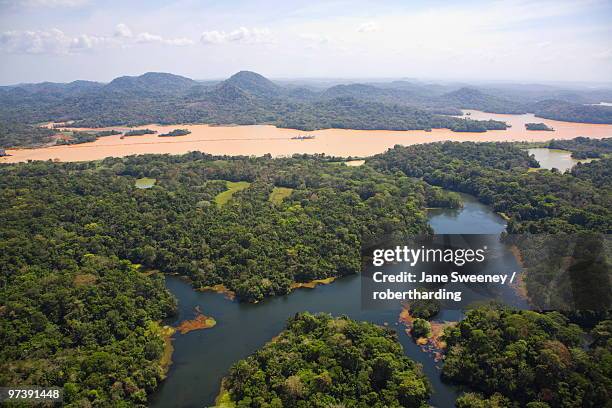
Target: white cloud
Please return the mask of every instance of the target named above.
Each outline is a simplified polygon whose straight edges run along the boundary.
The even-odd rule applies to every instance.
[[[140,43],[156,43],[156,42],[160,43],[164,41],[162,37],[158,35],[147,33],[149,32],[141,32],[143,33],[139,33],[135,40]]]
[[[73,38],[72,39],[70,45],[70,51],[80,51],[93,49],[95,47],[108,42],[110,39],[103,37],[91,36],[86,34],[82,34],[78,36]]]
[[[0,33],[0,51],[18,54],[53,54],[62,55],[87,51],[98,47],[127,46],[138,44],[159,44],[171,46],[185,46],[192,45],[196,42],[187,38],[166,38],[160,35],[144,32],[134,35],[128,26],[124,24],[118,24],[112,37],[83,34],[71,36],[58,29],[52,29],[45,31],[8,31]]]
[[[206,44],[237,43],[244,43],[248,44],[259,43],[267,43],[273,41],[270,30],[266,28],[253,28],[241,27],[233,31],[229,32],[213,30],[214,31],[206,31],[202,33],[200,39],[201,43]]]
[[[41,54],[45,53],[54,54],[66,54],[70,50],[71,44],[73,39],[64,34],[61,30],[56,29],[52,29],[48,31],[9,31],[0,33],[0,48],[5,51],[12,53]]]
[[[379,31],[380,30],[380,26],[375,22],[367,22],[360,25],[357,31],[363,33]]]
[[[115,37],[124,38],[131,38],[133,35],[131,30],[126,24],[122,23],[121,23],[116,26],[114,34]]]
[[[136,42],[141,43],[156,43],[169,45],[182,46],[190,45],[195,44],[193,40],[186,38],[175,38],[167,39],[159,35],[146,32],[143,32],[138,34],[136,38]]]

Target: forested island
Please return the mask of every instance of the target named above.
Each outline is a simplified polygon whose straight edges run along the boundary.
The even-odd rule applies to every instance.
[[[191,133],[192,132],[187,129],[175,129],[167,133],[161,134],[160,133],[159,137],[169,137],[182,136],[187,135]]]
[[[149,129],[133,129],[135,130],[131,130],[124,133],[124,136],[128,137],[131,136],[138,136],[150,134],[154,134],[157,132]]]
[[[225,380],[223,392],[217,402],[223,406],[312,407],[349,406],[362,407],[426,407],[430,392],[429,383],[415,363],[405,356],[394,331],[365,322],[356,322],[344,317],[334,319],[327,315],[314,315],[302,313],[289,320],[287,328],[274,339],[253,355],[236,363]]]
[[[3,384],[63,386],[67,405],[143,405],[165,374],[161,359],[165,347],[160,321],[174,313],[176,302],[164,287],[161,273],[179,275],[198,289],[222,288],[235,293],[240,301],[253,302],[272,296],[289,294],[296,284],[360,273],[362,248],[381,239],[430,232],[426,216],[427,207],[457,207],[457,197],[441,188],[469,193],[508,218],[508,233],[542,233],[611,232],[610,158],[579,165],[565,174],[553,171],[528,172],[539,164],[525,151],[510,143],[461,143],[447,142],[394,148],[355,167],[337,165],[343,160],[322,155],[295,155],[290,158],[215,156],[194,152],[182,156],[144,155],[75,163],[36,162],[0,165],[0,267],[2,271],[0,322],[0,379]],[[444,371],[445,378],[468,386],[472,392],[459,398],[458,407],[502,406],[561,407],[560,398],[580,406],[599,406],[609,399],[610,377],[606,367],[611,347],[606,313],[576,314],[518,312],[495,308],[471,311],[466,320],[447,333],[448,356]],[[228,397],[249,407],[257,397],[274,405],[348,403],[362,397],[372,406],[422,406],[430,390],[413,363],[401,355],[401,348],[387,330],[341,318],[301,315],[292,320],[281,337],[234,367],[226,381]],[[525,256],[527,295],[546,292],[551,277],[529,255],[539,242],[517,243]],[[587,145],[599,151],[589,140],[575,139],[573,149]],[[437,311],[423,304],[421,317],[429,318]],[[143,177],[155,181],[142,190],[135,185]],[[549,295],[563,300],[568,288],[561,288]],[[594,339],[584,346],[587,330]]]
[[[525,125],[526,129],[532,131],[553,131],[555,130],[544,123],[528,123],[526,124]]]

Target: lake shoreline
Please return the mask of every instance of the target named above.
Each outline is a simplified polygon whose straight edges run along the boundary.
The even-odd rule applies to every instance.
[[[121,157],[143,154],[183,154],[193,151],[199,151],[215,155],[244,156],[262,156],[268,153],[275,157],[284,157],[296,154],[323,154],[339,157],[365,157],[384,152],[397,144],[406,145],[445,141],[470,142],[486,141],[491,142],[515,142],[540,143],[553,139],[572,139],[579,136],[602,138],[612,136],[612,125],[564,122],[542,119],[547,125],[555,128],[555,132],[532,132],[525,130],[524,124],[534,120],[533,114],[516,115],[494,114],[471,110],[466,110],[470,118],[476,120],[501,120],[512,126],[505,130],[492,130],[485,132],[454,132],[449,129],[415,130],[382,130],[324,129],[308,132],[269,125],[231,125],[185,124],[166,125],[152,124],[130,128],[135,129],[150,128],[158,133],[120,139],[121,135],[100,136],[96,141],[79,144],[32,148],[5,149],[8,156],[0,158],[0,163],[14,163],[32,160],[49,160],[67,162],[99,160],[109,157]],[[192,133],[178,138],[160,138],[159,134],[166,133],[178,127],[187,129]],[[102,128],[75,128],[72,130],[95,131],[126,128],[121,126]],[[295,139],[306,134],[313,135],[313,139]]]

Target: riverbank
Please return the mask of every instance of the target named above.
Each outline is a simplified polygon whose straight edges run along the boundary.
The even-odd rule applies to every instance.
[[[280,128],[270,125],[228,126],[215,126],[203,124],[145,125],[133,129],[150,129],[158,133],[124,138],[120,135],[104,136],[91,143],[45,147],[34,149],[7,149],[8,156],[0,158],[0,163],[11,163],[32,160],[83,161],[139,154],[182,154],[191,151],[200,151],[217,155],[250,155],[260,156],[268,153],[274,156],[289,156],[296,153],[314,154],[319,153],[341,157],[364,157],[383,152],[397,144],[408,145],[450,140],[455,141],[541,142],[553,139],[571,139],[578,136],[600,138],[612,136],[612,125],[587,124],[536,119],[554,128],[555,132],[532,132],[525,130],[524,124],[536,120],[533,115],[502,115],[470,110],[469,118],[483,120],[489,119],[505,121],[513,126],[505,130],[495,130],[482,133],[454,132],[448,129],[434,129],[430,132],[420,130],[398,131],[376,130],[328,129],[308,132],[314,139],[298,140],[292,138],[302,136],[304,131]],[[178,127],[184,128],[192,133],[176,139],[158,137]],[[121,127],[95,129],[101,131],[121,128]],[[94,129],[80,128],[75,130],[90,131]]]

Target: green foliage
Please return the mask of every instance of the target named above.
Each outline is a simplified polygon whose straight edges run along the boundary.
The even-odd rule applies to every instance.
[[[57,145],[68,145],[86,143],[95,141],[98,137],[98,133],[93,132],[72,131],[74,132],[70,132],[67,139],[58,139],[56,142]]]
[[[270,194],[269,199],[269,201],[277,205],[278,205],[282,204],[283,200],[291,195],[293,191],[293,189],[284,187],[274,187],[274,188]]]
[[[484,398],[483,396],[476,393],[466,393],[456,399],[456,408],[510,408],[511,406],[510,401],[497,393],[493,394],[490,398]],[[548,406],[545,403],[544,406],[533,406],[533,408],[543,408]],[[532,406],[528,407],[532,408]]]
[[[485,395],[489,400],[474,394],[466,394],[457,401],[457,407],[521,406],[536,407],[603,407],[610,402],[612,385],[608,363],[612,357],[612,349],[608,340],[604,347],[598,343],[585,350],[582,346],[585,333],[576,325],[569,323],[567,318],[557,312],[543,313],[494,309],[483,307],[469,312],[464,320],[454,327],[446,329],[445,334],[448,350],[443,371],[443,378],[466,386]]]
[[[612,193],[610,184],[592,184],[591,179],[608,179],[598,173],[609,174],[611,161],[585,164],[579,167],[582,177],[552,172],[527,172],[529,167],[538,167],[538,163],[525,152],[507,143],[467,143],[446,142],[403,147],[397,146],[383,154],[371,157],[367,162],[378,169],[393,173],[400,171],[409,176],[422,178],[428,183],[448,189],[471,194],[498,212],[507,214],[511,218],[506,229],[510,233],[544,233],[575,232],[587,230],[606,232],[612,231]],[[585,175],[592,166],[598,171],[591,177]]]
[[[18,122],[7,122],[0,119],[0,148],[7,148],[20,146],[29,147],[47,144],[53,141],[53,137],[57,132],[47,128],[41,128],[37,126],[23,124]]]
[[[250,186],[250,183],[244,181],[238,182],[234,182],[228,181],[226,182],[227,190],[222,192],[215,196],[214,200],[217,205],[222,206],[231,200],[232,196],[237,192],[245,189]]]
[[[287,327],[278,337],[251,356],[235,364],[224,382],[237,407],[326,407],[335,406],[358,407],[426,407],[430,392],[429,384],[417,365],[404,355],[402,348],[398,342],[393,331],[364,322],[359,323],[344,317],[334,319],[325,314],[314,315],[302,313],[289,320]]]
[[[175,273],[190,279],[195,287],[223,284],[245,301],[258,301],[266,296],[288,294],[294,281],[302,282],[357,273],[361,270],[361,246],[387,236],[427,232],[424,184],[407,178],[384,175],[367,166],[352,167],[332,165],[326,156],[300,156],[284,159],[206,156],[199,152],[181,156],[148,155],[123,158],[110,158],[98,163],[55,163],[43,162],[0,166],[0,191],[2,195],[0,211],[1,231],[10,231],[21,239],[10,242],[12,251],[24,253],[23,262],[16,262],[8,257],[2,265],[11,265],[11,273],[17,273],[29,257],[40,258],[40,247],[25,237],[40,235],[51,239],[59,228],[76,237],[74,243],[61,249],[67,258],[78,258],[89,252],[115,256],[167,273]],[[280,186],[294,190],[278,205],[268,200],[273,189]],[[140,190],[135,187],[136,180],[145,177],[158,180],[153,188]],[[234,193],[224,205],[214,205],[229,192]]]
[[[441,305],[438,300],[433,299],[431,300],[417,300],[410,302],[409,308],[411,316],[422,319],[429,320],[434,317],[439,313]]]
[[[169,124],[186,123],[235,124],[273,124],[280,127],[308,130],[328,128],[397,130],[447,128],[459,131],[485,131],[489,129],[506,129],[504,122],[466,120],[432,113],[458,114],[457,109],[449,106],[451,102],[431,96],[425,100],[414,101],[412,93],[399,90],[386,90],[373,87],[377,92],[324,92],[320,94],[282,87],[255,73],[243,71],[214,86],[204,86],[188,79],[169,74],[150,73],[137,77],[120,77],[107,84],[89,88],[86,92],[57,84],[64,92],[50,92],[42,86],[0,88],[0,119],[13,122],[33,123],[45,121],[74,119],[73,126],[92,127],[123,125],[135,126],[153,123]],[[163,136],[179,136],[184,134],[180,128]],[[127,131],[126,136],[142,134]]]
[[[544,118],[572,122],[587,123],[612,124],[612,107],[601,105],[587,105],[558,100],[545,100],[534,104],[530,107],[530,111],[534,112],[535,116]]]
[[[457,132],[485,132],[488,130],[505,130],[508,126],[503,122],[491,120],[485,121],[480,121],[468,119],[461,119],[456,121],[451,125],[450,130]]]
[[[149,129],[133,129],[135,130],[131,130],[124,133],[124,136],[137,136],[150,134],[154,134],[157,132]]]
[[[187,129],[175,129],[165,134],[161,134],[158,136],[163,137],[167,137],[182,136],[187,135],[191,133],[192,132]]]
[[[416,318],[413,322],[411,333],[414,338],[429,337],[431,333],[431,327],[430,323],[426,320],[420,318]]]
[[[151,325],[173,312],[176,302],[165,289],[162,277],[158,275],[144,276],[131,263],[115,258],[78,251],[83,255],[67,253],[64,248],[80,246],[79,238],[59,227],[49,236],[37,235],[31,240],[12,227],[2,229],[0,240],[3,284],[0,293],[1,310],[0,317],[0,383],[6,385],[60,386],[64,388],[66,406],[111,406],[120,402],[130,407],[146,402],[146,395],[152,391],[163,377],[159,361],[163,351],[163,341]]]
[[[594,139],[583,137],[579,137],[569,140],[557,140],[553,139],[548,145],[548,148],[555,149],[567,150],[572,152],[572,157],[578,159],[595,158],[599,158],[612,153],[612,138]]]
[[[555,130],[544,123],[526,123],[525,126],[526,129],[532,131],[553,131]]]

